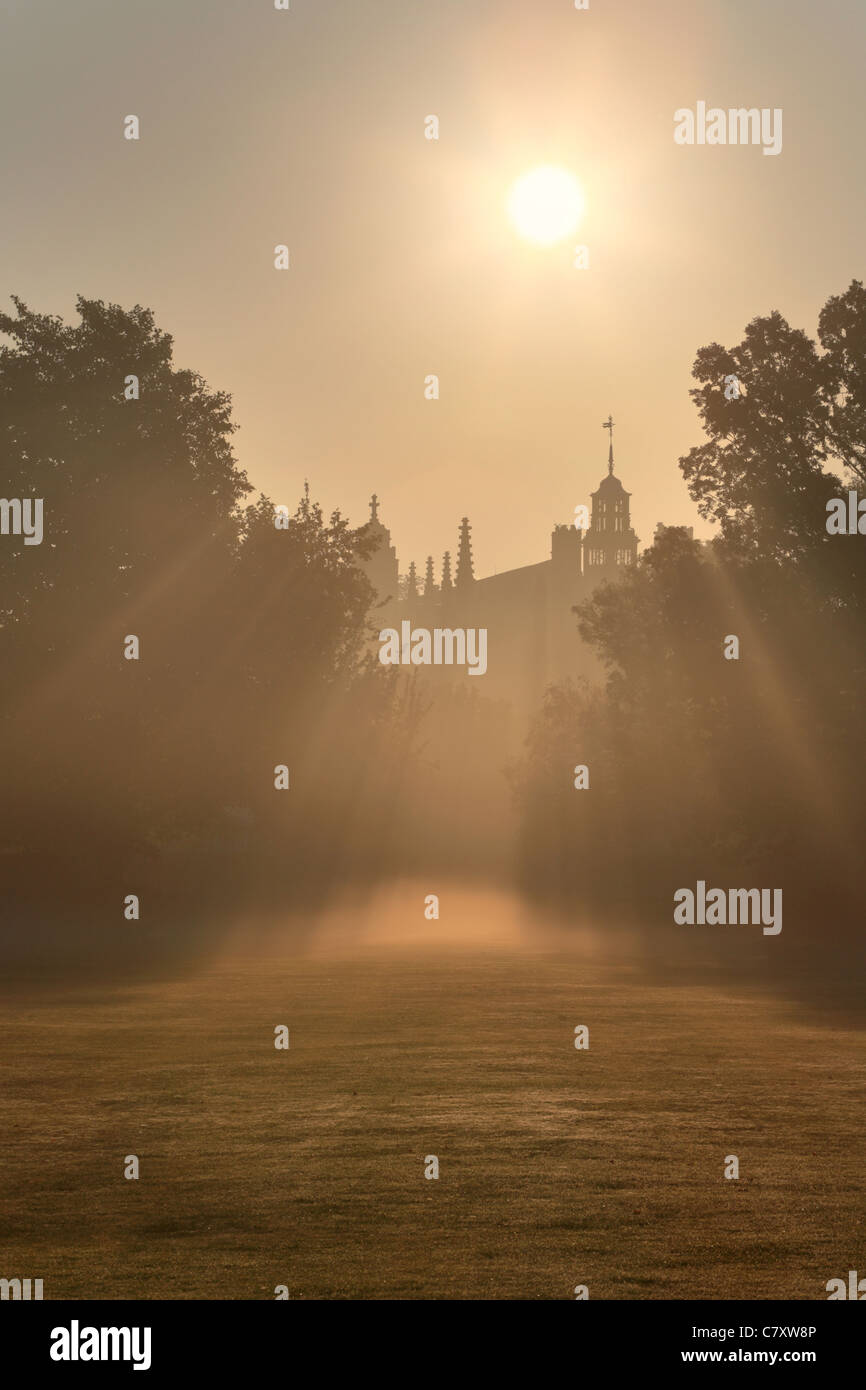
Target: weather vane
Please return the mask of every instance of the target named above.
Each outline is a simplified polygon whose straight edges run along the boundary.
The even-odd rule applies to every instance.
[[[610,438],[609,457],[608,463],[609,467],[609,474],[613,476],[613,457],[612,436],[614,424],[611,413],[609,415],[608,420],[603,423],[603,427],[609,431]]]

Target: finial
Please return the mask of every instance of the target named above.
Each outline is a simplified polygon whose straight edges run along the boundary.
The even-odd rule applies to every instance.
[[[378,508],[379,500],[377,494],[373,493],[370,503],[371,517],[371,523],[378,521]]]
[[[456,586],[461,589],[470,586],[474,583],[473,562],[470,535],[471,528],[468,518],[464,517],[461,521],[459,536],[459,544],[456,575]]]
[[[608,464],[609,476],[613,476],[613,467],[614,463],[613,454],[612,438],[614,423],[612,416],[609,414],[608,420],[603,423],[603,428],[608,429],[610,437],[609,457]]]

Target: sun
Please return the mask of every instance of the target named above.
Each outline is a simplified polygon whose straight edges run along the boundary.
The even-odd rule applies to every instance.
[[[550,246],[570,235],[577,229],[584,211],[584,197],[578,181],[567,171],[555,166],[541,166],[525,173],[514,183],[508,195],[507,206],[509,217],[519,234],[536,245]]]

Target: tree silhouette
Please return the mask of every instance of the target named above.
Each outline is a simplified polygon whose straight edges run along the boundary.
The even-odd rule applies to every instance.
[[[664,924],[673,888],[704,878],[723,884],[783,884],[793,905],[791,928],[801,945],[811,941],[830,963],[855,946],[860,892],[849,874],[866,805],[860,770],[865,749],[860,710],[866,691],[866,564],[859,538],[826,534],[826,502],[848,486],[838,473],[861,474],[866,447],[864,403],[866,294],[856,281],[844,295],[830,300],[820,316],[819,345],[776,313],[749,323],[743,341],[732,350],[713,344],[697,352],[693,375],[701,385],[691,393],[709,439],[679,461],[690,492],[703,515],[720,523],[720,536],[701,546],[675,527],[667,530],[616,583],[602,584],[578,610],[578,631],[596,648],[608,671],[603,692],[566,686],[550,691],[513,780],[522,816],[524,881],[536,892],[580,901],[601,914],[626,914]],[[569,754],[591,768],[591,792],[574,791],[566,766]],[[722,648],[727,633],[740,639],[740,660],[725,661]],[[736,375],[743,394],[725,398],[725,378]],[[833,933],[814,927],[830,911]]]
[[[44,498],[44,543],[26,548],[21,537],[4,536],[0,559],[5,598],[0,644],[4,673],[0,733],[6,795],[0,815],[0,885],[22,921],[38,922],[55,951],[73,917],[77,932],[92,928],[101,950],[116,940],[119,905],[130,890],[147,898],[151,942],[181,918],[190,939],[214,909],[275,900],[283,909],[331,881],[340,850],[333,842],[334,827],[351,823],[360,852],[393,816],[394,767],[409,756],[417,719],[366,647],[373,592],[359,565],[370,546],[336,511],[326,520],[306,488],[294,515],[278,527],[276,509],[265,496],[243,507],[250,485],[233,457],[230,397],[172,362],[172,338],[157,328],[151,311],[78,298],[78,324],[37,314],[15,299],[16,315],[0,316],[9,344],[0,347],[0,421],[9,496]],[[274,787],[274,767],[289,764],[298,795],[279,796]],[[140,660],[124,660],[125,639],[133,633],[140,641]]]

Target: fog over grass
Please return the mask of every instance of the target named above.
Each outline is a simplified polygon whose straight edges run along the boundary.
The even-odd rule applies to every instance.
[[[9,1073],[0,1108],[6,1143],[6,1179],[0,1204],[6,1267],[40,1271],[47,1297],[271,1299],[280,1283],[296,1298],[570,1299],[579,1282],[596,1298],[824,1298],[826,1281],[849,1270],[851,1232],[860,1225],[860,1138],[866,1118],[866,1036],[745,983],[696,984],[651,978],[629,950],[590,930],[578,941],[531,931],[515,900],[451,888],[443,896],[440,923],[425,921],[418,898],[378,900],[351,939],[338,912],[299,950],[270,932],[228,938],[224,954],[185,978],[128,987],[80,987],[7,1001],[0,1035]],[[290,1028],[290,1049],[274,1050],[274,1027]],[[123,1180],[128,1154],[139,1155],[140,1179]],[[740,1180],[723,1179],[725,1159],[739,1156]],[[589,1028],[589,1050],[574,1049],[575,1025]],[[424,1159],[439,1157],[440,1179],[424,1180]]]

